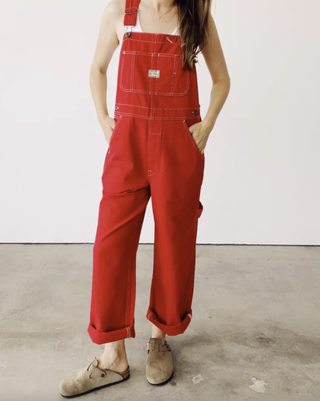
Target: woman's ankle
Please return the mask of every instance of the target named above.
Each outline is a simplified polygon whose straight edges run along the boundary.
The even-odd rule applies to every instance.
[[[127,355],[125,354],[112,355],[105,353],[103,353],[99,359],[99,367],[103,368],[116,369],[114,370],[124,371],[126,370],[128,366],[128,362]]]
[[[166,339],[166,333],[165,333],[156,326],[153,324],[152,328],[152,332],[151,337],[154,338],[160,338],[162,341],[163,344]]]
[[[123,367],[127,367],[128,364],[127,357],[124,340],[114,342],[105,344],[105,348],[103,353],[99,359],[101,361],[101,365],[105,367],[112,366]]]

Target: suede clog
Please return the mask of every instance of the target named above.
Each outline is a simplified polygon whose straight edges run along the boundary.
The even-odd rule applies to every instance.
[[[161,385],[166,383],[172,379],[174,372],[174,367],[171,349],[169,345],[165,339],[164,344],[160,338],[153,338],[151,336],[147,344],[147,348],[146,375],[147,380],[150,384],[155,385]]]
[[[125,381],[130,377],[130,366],[128,365],[127,371],[119,372],[109,369],[103,369],[98,366],[99,362],[96,357],[90,364],[67,375],[61,382],[59,386],[59,390],[61,395],[66,398],[70,398],[82,395],[92,391],[94,391],[110,385]]]

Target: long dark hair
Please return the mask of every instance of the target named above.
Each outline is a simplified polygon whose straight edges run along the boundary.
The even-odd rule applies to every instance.
[[[178,14],[180,30],[181,45],[183,53],[183,68],[186,69],[192,70],[195,63],[198,61],[196,55],[207,45],[208,27],[208,19],[211,8],[211,4],[212,0],[175,0],[174,2],[178,7]]]

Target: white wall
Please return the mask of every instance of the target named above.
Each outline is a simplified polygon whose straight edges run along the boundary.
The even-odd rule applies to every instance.
[[[224,51],[232,83],[230,94],[207,143],[205,174],[201,197],[205,209],[199,221],[198,243],[263,244],[320,244],[319,131],[319,76],[320,66],[319,27],[320,3],[315,0],[276,0],[263,1],[245,0],[218,0],[212,9]],[[0,242],[94,242],[101,191],[101,173],[107,145],[97,120],[89,85],[89,72],[95,48],[102,13],[108,1],[79,1],[2,0],[0,4],[0,94]],[[204,118],[208,105],[211,85],[210,76],[203,58],[199,57],[198,69],[201,113]],[[119,50],[117,48],[108,71],[108,106],[111,116],[113,111]],[[139,242],[153,242],[154,223],[150,201]]]

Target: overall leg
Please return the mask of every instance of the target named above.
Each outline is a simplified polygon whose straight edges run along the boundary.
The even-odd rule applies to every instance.
[[[196,241],[198,220],[203,208],[199,199],[204,169],[204,158],[191,135],[187,126],[196,123],[182,120],[167,120],[162,123],[160,163],[159,168],[150,178],[151,196],[155,225],[154,264],[150,295],[150,301],[146,316],[153,324],[169,335],[175,335],[183,333],[191,321],[196,254]]]
[[[103,196],[100,203],[98,224],[93,252],[93,269],[90,320],[88,332],[94,343],[101,344],[135,336],[134,323],[134,313],[136,289],[136,254],[142,225],[147,204],[150,197],[150,189],[145,178],[145,162],[143,158],[143,135],[138,135],[139,130],[144,131],[143,121],[134,120],[130,117],[120,116],[112,136],[107,154],[102,178],[103,188]]]

